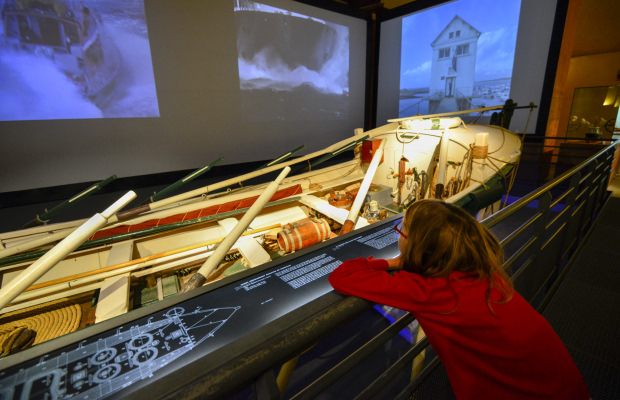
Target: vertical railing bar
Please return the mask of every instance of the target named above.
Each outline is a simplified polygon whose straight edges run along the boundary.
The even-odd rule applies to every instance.
[[[542,249],[543,245],[543,240],[544,236],[540,236],[546,233],[546,228],[549,217],[550,209],[550,205],[552,201],[552,197],[550,192],[546,192],[545,194],[540,197],[538,205],[538,211],[542,214],[539,222],[538,223],[538,229],[535,229],[537,236],[541,242],[538,250]]]
[[[580,216],[579,220],[578,225],[584,228],[580,231],[578,235],[579,239],[584,235],[581,233],[589,227],[590,218],[591,194],[591,189],[592,181],[593,177],[591,171],[592,167],[592,163],[585,168],[588,171],[585,175],[583,180],[582,178],[581,184],[584,185],[583,190],[583,198],[581,199],[583,203],[583,210]]]
[[[323,390],[331,385],[339,378],[345,374],[354,366],[358,364],[366,358],[382,345],[397,334],[415,319],[409,312],[363,345],[335,366],[293,396],[290,400],[312,399],[316,398]]]
[[[551,232],[551,228],[552,224],[548,223],[545,229],[545,230],[548,236],[548,238],[543,243],[541,247],[541,251],[547,248],[552,241],[561,233],[563,229],[566,225],[565,223],[562,223],[559,228]]]
[[[541,217],[541,213],[536,213],[529,219],[521,225],[514,231],[509,234],[500,241],[502,248],[509,244],[528,228],[536,221]]]
[[[511,275],[511,279],[514,281],[515,280],[532,264],[534,260],[531,256],[530,258],[529,258],[521,264],[521,266],[518,271],[517,271]]]
[[[559,275],[555,280],[553,284],[550,289],[537,308],[541,312],[545,309],[553,296],[557,290],[564,277],[568,271],[568,268],[563,268]],[[565,261],[566,265],[570,264],[576,255],[580,248],[581,244],[579,244],[568,259]],[[591,229],[587,229],[583,235],[583,238],[587,238],[591,233]],[[577,208],[583,207],[585,203],[584,200]],[[594,219],[596,219],[601,215],[597,212]],[[563,252],[563,256],[566,257],[567,252]],[[575,217],[571,221],[573,224],[576,219]],[[580,243],[584,242],[584,240],[581,240]],[[577,214],[577,209],[574,214]],[[573,242],[574,242],[578,239],[576,238]],[[602,208],[603,204],[600,208]]]
[[[531,247],[535,243],[536,239],[531,237],[527,242],[523,244],[520,248],[507,259],[504,262],[504,268],[507,269],[512,268],[512,264]],[[523,268],[521,268],[513,274],[513,279],[517,277],[521,273]]]
[[[275,373],[273,369],[269,369],[261,374],[253,383],[253,391],[257,400],[280,400],[280,393],[277,384],[276,377]]]
[[[533,253],[526,265],[523,265],[512,277],[514,282],[519,276],[523,274],[525,270],[532,267],[538,265],[541,252],[545,243],[546,235],[546,227],[550,209],[549,207],[552,201],[552,197],[550,192],[546,191],[539,197],[537,210],[542,216],[534,227],[533,238],[531,245],[532,251]],[[532,302],[534,298],[527,298],[528,302]]]
[[[573,187],[569,186],[569,188],[565,191],[555,200],[551,203],[551,208],[552,208],[569,195],[574,189]]]
[[[518,200],[502,210],[502,212],[497,213],[484,220],[483,223],[487,228],[491,227],[512,215],[518,210],[522,208],[525,204],[529,204],[534,199],[540,196],[541,194],[550,190],[561,184],[576,172],[586,167],[590,163],[600,157],[603,152],[602,151],[590,157],[582,163],[563,173],[553,180],[536,189],[526,196]],[[620,141],[615,141],[607,147],[612,150]]]
[[[588,205],[587,207],[588,213],[587,227],[590,227],[592,223],[596,205],[595,203],[597,191],[596,189],[597,179],[595,172],[597,168],[598,164],[598,160],[595,160],[591,165],[592,172],[592,176],[589,182],[588,199]]]
[[[384,387],[386,383],[390,381],[396,374],[411,362],[417,356],[428,347],[429,343],[427,338],[424,338],[409,350],[386,370],[361,392],[353,400],[361,400],[370,399]],[[432,365],[429,363],[425,369]],[[420,373],[421,375],[424,371],[424,368]]]
[[[599,192],[597,202],[599,206],[597,209],[597,214],[601,208],[605,198],[607,195],[607,190],[612,170],[613,154],[610,152],[608,152],[601,162],[600,171],[600,182],[598,190]]]
[[[561,266],[557,260],[553,269],[549,272],[544,280],[540,285],[532,297],[532,299],[536,299],[542,291],[546,288],[548,283],[556,279],[559,271],[561,270]],[[566,231],[567,224],[563,223],[560,227],[549,239],[544,245],[542,249],[544,250],[557,235],[561,233],[565,233]],[[556,255],[556,260],[558,258]]]
[[[414,392],[424,379],[440,365],[440,361],[438,357],[435,357],[429,364],[429,365],[422,370],[419,375],[404,388],[393,400],[409,400],[413,392]]]
[[[556,222],[566,216],[567,212],[568,214],[570,210],[568,210],[565,206],[561,211],[546,224],[546,229],[550,229]],[[553,207],[554,206],[550,207],[553,208]]]
[[[601,153],[591,157],[579,166],[545,185],[520,202],[518,207],[512,207],[501,216],[488,218],[483,224],[488,227],[495,225],[538,198],[537,214],[529,221],[518,228],[521,233],[536,221],[535,232],[532,238],[507,260],[504,266],[513,263],[531,247],[537,246],[536,254],[525,262],[513,277],[514,280],[525,270],[536,264],[541,255],[541,250],[560,235],[561,249],[556,256],[555,269],[545,280],[534,296],[535,299],[550,281],[554,281],[550,288],[555,287],[567,271],[562,264],[579,238],[571,240],[568,234],[575,225],[584,221],[589,229],[593,221],[593,217],[602,206],[600,202],[605,196],[605,182],[610,170],[609,155],[613,158],[614,147],[609,146],[605,154]],[[357,396],[357,400],[365,399],[377,393],[393,375],[402,369],[410,354],[424,342],[420,342],[399,359]],[[439,358],[435,357],[421,372],[418,376],[405,387],[395,399],[399,400],[408,398],[440,363]],[[555,201],[550,191],[569,178],[569,187]],[[556,205],[565,199],[564,208],[549,224],[551,207]],[[502,243],[502,248],[518,236],[511,232]],[[557,222],[561,222],[560,226],[547,241],[546,235]],[[538,308],[543,308],[552,294],[549,290]],[[588,234],[589,230],[580,230],[578,236]]]
[[[571,180],[569,185],[571,193],[567,198],[566,207],[570,208],[572,212],[566,214],[567,221],[566,234],[568,238],[568,233],[573,226],[581,221],[588,210],[591,198],[588,183],[581,191],[582,184],[591,182],[592,170],[588,171],[592,163],[597,162],[599,155],[595,155],[587,160],[570,175]],[[425,380],[432,370],[436,369],[440,363],[436,357],[416,378],[402,390],[395,400],[402,400],[409,399],[411,395],[421,384]],[[552,287],[538,307],[540,311],[546,306],[566,271],[566,269],[562,268]],[[528,201],[503,216],[491,217],[482,223],[487,227],[491,227],[503,220],[514,213],[519,209],[525,206],[531,202]],[[564,242],[570,241],[569,248],[574,246],[575,242],[579,241],[579,236],[582,236],[583,230],[580,230],[573,240],[566,239]],[[605,156],[611,155],[612,161],[615,150],[614,146],[620,142],[616,142],[607,148]],[[528,264],[522,267],[517,274],[513,275],[513,279],[532,264],[531,258]],[[548,193],[555,185],[550,183],[548,188],[543,192],[539,192],[540,196],[544,193]],[[561,252],[562,258],[566,258],[569,251],[565,246],[561,247],[567,251]],[[563,181],[567,177],[563,175],[556,181]],[[599,200],[599,209],[603,206]],[[573,254],[579,249],[578,245]],[[606,187],[603,182],[600,186]],[[609,162],[609,167],[611,170],[611,162]],[[586,236],[590,230],[586,230]],[[582,218],[577,218],[580,214]],[[601,175],[606,176],[605,172]]]
[[[576,198],[573,207],[573,212],[570,217],[570,220],[573,225],[577,224],[578,218],[575,216],[584,211],[583,210],[585,206],[585,201]],[[567,255],[579,240],[579,234],[573,236],[565,246],[563,246],[564,250],[562,254],[562,258],[566,258]]]
[[[569,241],[569,233],[571,232],[574,225],[574,218],[575,204],[577,192],[578,187],[581,175],[580,171],[578,171],[570,178],[570,189],[566,198],[565,206],[567,211],[565,224],[567,224],[565,235],[562,239],[561,244],[561,249],[565,249],[567,250],[573,247],[571,242],[570,246],[567,242]],[[556,260],[556,265],[559,267],[562,263],[563,258],[564,260],[564,252],[560,251]],[[558,269],[558,276],[560,271]]]

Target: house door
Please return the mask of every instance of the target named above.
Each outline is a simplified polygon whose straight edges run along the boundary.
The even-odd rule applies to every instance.
[[[445,93],[445,97],[454,97],[455,93],[455,77],[447,77],[446,80]]]

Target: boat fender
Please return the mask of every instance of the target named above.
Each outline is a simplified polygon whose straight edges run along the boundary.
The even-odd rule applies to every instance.
[[[454,205],[460,206],[472,215],[476,215],[481,210],[501,199],[505,192],[505,187],[502,180],[487,185],[486,189],[476,190],[464,197],[461,201],[457,201]]]
[[[379,148],[383,139],[369,139],[371,140],[366,140],[362,142],[362,148],[361,159],[363,163],[370,163],[374,154]],[[383,155],[380,161],[381,162],[385,161]]]
[[[473,148],[472,153],[472,157],[475,159],[482,159],[487,157],[488,151],[488,133],[477,133],[475,136]]]
[[[283,230],[277,234],[277,241],[280,249],[287,253],[308,247],[323,241],[329,238],[331,234],[331,230],[327,221],[323,219],[308,218],[284,225]]]

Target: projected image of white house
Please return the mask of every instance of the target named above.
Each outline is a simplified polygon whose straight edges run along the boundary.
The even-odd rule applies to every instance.
[[[349,89],[349,31],[347,27],[314,17],[247,0],[234,0],[234,8],[237,31],[238,64],[243,117],[252,120],[267,120],[342,119],[347,116]]]
[[[103,118],[158,117],[159,113],[143,0],[5,0],[0,3],[1,10],[0,41],[0,121]]]
[[[400,80],[399,116],[404,117],[419,114],[430,114],[487,107],[504,104],[510,94],[520,6],[520,0],[458,0],[403,18],[402,23],[401,71]]]

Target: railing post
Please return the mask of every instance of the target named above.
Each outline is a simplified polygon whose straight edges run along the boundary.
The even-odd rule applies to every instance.
[[[558,266],[563,265],[567,254],[570,254],[574,246],[576,240],[570,240],[574,237],[573,232],[575,228],[575,204],[579,189],[579,185],[581,178],[581,173],[578,171],[571,176],[568,191],[570,191],[566,198],[565,205],[566,210],[564,218],[566,226],[564,230],[561,249],[564,249],[559,252],[557,260]]]
[[[254,393],[256,400],[280,400],[280,392],[276,382],[276,376],[273,368],[266,371],[255,380],[253,387]]]
[[[597,214],[601,208],[607,195],[607,188],[608,188],[612,171],[613,157],[614,153],[611,149],[606,152],[602,158],[600,168],[600,177],[599,190],[597,202],[599,206],[597,209]]]
[[[584,200],[586,203],[584,212],[584,216],[585,220],[582,220],[582,232],[585,232],[590,226],[593,220],[593,216],[595,213],[594,209],[596,208],[595,200],[597,199],[596,182],[596,168],[598,164],[598,160],[594,160],[588,167],[588,174],[586,180],[586,190],[585,188],[586,198]]]
[[[537,238],[535,247],[538,254],[543,247],[545,236],[546,228],[549,218],[549,213],[550,207],[552,200],[552,196],[549,190],[539,197],[538,201],[537,212],[539,212],[541,216],[535,227],[535,233]]]
[[[544,254],[543,249],[547,239],[546,230],[549,219],[549,213],[552,200],[551,192],[547,191],[538,198],[537,212],[540,216],[533,226],[533,234],[535,238],[529,250],[534,254],[530,257],[531,261],[529,264],[522,267],[534,272],[524,273],[520,273],[521,280],[525,279],[525,285],[520,285],[523,291],[522,295],[528,302],[532,303],[537,295],[537,290],[531,290],[541,286],[541,282],[536,282],[539,270],[543,266],[548,264],[548,260],[541,256]],[[528,290],[524,291],[526,287]]]

